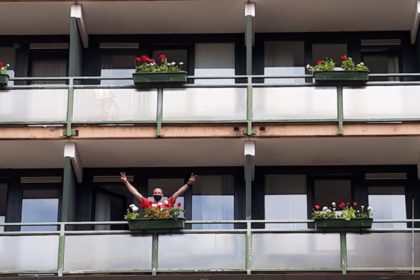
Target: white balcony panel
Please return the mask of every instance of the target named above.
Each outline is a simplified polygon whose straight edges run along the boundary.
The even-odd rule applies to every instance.
[[[152,240],[152,236],[126,235],[94,235],[92,236],[83,235],[79,236],[67,236],[65,244],[65,259],[64,272],[75,271],[112,271],[139,270],[150,270],[151,266]]]
[[[126,89],[76,89],[74,95],[74,122],[95,121],[151,121],[156,120],[157,102],[157,90],[145,90],[140,91],[132,88]]]
[[[66,120],[67,104],[67,89],[15,89],[13,90],[0,91],[0,122],[31,122],[40,121],[63,122]]]
[[[282,269],[287,270],[302,269],[306,270],[313,269],[340,269],[340,241],[339,234],[319,234],[297,233],[289,234],[285,233],[283,234],[254,234],[252,248],[252,268],[257,270],[260,269]]]
[[[46,272],[50,271],[53,272],[57,270],[58,256],[58,236],[0,236],[0,272],[16,272],[31,271]]]
[[[394,85],[390,86],[370,86],[363,88],[344,88],[343,92],[344,104],[344,119],[364,119],[368,120],[383,119],[420,118],[420,111],[418,107],[420,103],[420,86],[403,86]]]
[[[210,121],[215,120],[246,120],[246,88],[188,88],[186,89],[169,89],[164,91],[163,110],[163,119],[167,121],[184,120],[189,120],[193,121],[204,120]]]
[[[163,235],[159,236],[159,270],[178,269],[176,270],[223,269],[237,270],[245,268],[245,234],[219,234],[196,234],[174,235]]]
[[[311,119],[315,120],[319,119],[337,119],[337,97],[336,88],[332,87],[259,87],[254,89],[253,110],[254,120],[258,121],[267,120],[298,120]]]
[[[386,267],[390,268],[395,267],[411,267],[411,232],[401,233],[382,232],[384,233],[360,234],[348,234],[347,237],[348,264],[349,268],[382,268]],[[420,245],[418,241],[416,245]],[[416,251],[420,251],[417,247]]]

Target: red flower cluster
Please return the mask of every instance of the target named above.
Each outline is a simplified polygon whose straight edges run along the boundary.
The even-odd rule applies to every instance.
[[[318,59],[316,62],[317,65],[319,65],[323,63],[324,61],[322,59]]]
[[[0,61],[0,68],[4,67],[4,62],[2,61]]]
[[[341,58],[342,61],[346,60],[349,58],[345,55],[342,55]]]
[[[350,202],[346,202],[348,203],[341,201],[339,204],[339,208],[342,209],[343,209],[347,206],[348,208],[351,204],[352,207],[357,207],[358,203],[355,201],[353,201],[350,205]]]
[[[149,58],[149,57],[145,55],[140,55],[142,56],[138,56],[133,59],[133,62],[138,63],[151,63],[155,62],[155,59],[153,58]]]

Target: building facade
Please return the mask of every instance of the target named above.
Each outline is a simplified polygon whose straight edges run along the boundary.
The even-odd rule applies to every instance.
[[[416,0],[322,1],[294,0],[88,1],[28,1],[0,1],[0,60],[8,64],[9,83],[0,89],[0,274],[5,277],[40,276],[84,278],[96,277],[125,278],[128,274],[141,278],[205,279],[356,278],[417,278],[420,270],[420,108],[420,61],[419,26],[420,2]],[[120,181],[119,172],[124,172],[141,193],[150,196],[153,188],[161,185],[168,196],[187,181],[192,172],[199,175],[197,183],[180,197],[187,221],[185,231],[168,234],[131,234],[123,217],[128,205],[136,202]],[[353,201],[374,208],[374,224],[369,232],[328,232],[316,230],[311,219],[313,204],[328,205],[333,201]],[[135,88],[132,78],[134,57],[142,54],[156,58],[163,53],[188,73],[188,82],[180,87]],[[370,67],[368,83],[360,85],[334,83],[318,85],[306,68],[329,56],[338,62],[344,54]]]

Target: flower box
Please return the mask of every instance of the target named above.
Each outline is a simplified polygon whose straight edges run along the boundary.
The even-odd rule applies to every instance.
[[[370,72],[364,71],[316,71],[312,74],[314,74],[315,82],[319,84],[331,85],[335,84],[358,85],[366,83],[368,80],[368,73]]]
[[[182,71],[183,72],[166,72],[144,73],[133,73],[133,79],[136,86],[143,87],[173,87],[182,85],[187,82],[187,73]]]
[[[371,228],[373,220],[372,218],[354,218],[350,220],[340,219],[315,219],[314,221],[317,229],[334,229],[338,230],[343,229],[343,230],[348,229],[366,229]]]
[[[137,219],[128,221],[130,230],[176,230],[183,229],[185,225],[185,218],[179,218],[175,219],[171,218],[155,219],[143,218],[139,218]]]
[[[7,86],[8,85],[9,77],[7,74],[0,74],[0,86],[3,87]]]

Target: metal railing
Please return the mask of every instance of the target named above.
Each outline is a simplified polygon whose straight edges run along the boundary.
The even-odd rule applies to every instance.
[[[240,272],[250,274],[254,272],[271,271],[283,272],[292,271],[333,271],[344,274],[350,271],[405,271],[413,274],[420,270],[420,228],[413,227],[420,219],[406,220],[374,220],[374,224],[386,223],[401,224],[400,228],[374,228],[361,232],[326,232],[313,228],[313,220],[269,220],[187,221],[186,225],[205,224],[217,224],[230,225],[231,229],[186,229],[175,232],[161,233],[134,232],[121,229],[94,229],[100,227],[119,227],[128,225],[126,221],[35,223],[4,223],[0,226],[12,231],[0,231],[0,270],[2,274],[54,274],[58,275],[80,273],[148,273],[152,274],[178,272]],[[19,231],[22,226],[58,226],[56,231]],[[275,223],[279,228],[266,228]],[[236,225],[241,228],[236,229],[231,225]],[[265,225],[265,229],[257,225]]]
[[[10,111],[8,115],[0,116],[0,124],[55,125],[65,126],[65,136],[70,137],[75,134],[74,126],[84,124],[108,124],[125,125],[146,124],[156,126],[156,136],[162,136],[162,124],[218,123],[231,123],[246,124],[246,135],[253,135],[253,124],[266,122],[329,123],[338,124],[338,134],[344,134],[344,123],[359,122],[399,122],[420,121],[420,116],[413,104],[418,104],[420,100],[419,91],[420,81],[370,81],[363,87],[329,86],[314,86],[311,75],[296,75],[278,76],[256,75],[250,76],[238,75],[236,76],[189,76],[188,81],[209,80],[209,84],[187,84],[178,89],[158,88],[149,90],[137,89],[132,85],[94,85],[82,84],[88,82],[95,83],[110,80],[131,80],[131,77],[117,78],[93,77],[51,77],[11,78],[11,82],[50,81],[63,81],[63,85],[13,85],[0,91],[0,98],[11,103],[8,108],[25,104],[37,107],[35,114],[45,113],[50,115],[36,118],[14,116],[20,112],[27,114],[31,110]],[[403,74],[370,74],[370,78],[399,78],[414,79],[420,77],[420,73],[405,73]],[[238,80],[238,84],[226,83],[211,84],[211,80],[219,79]],[[275,79],[294,79],[294,83],[276,83]],[[53,97],[58,98],[49,105],[47,99]],[[49,112],[51,108],[57,109],[53,113]],[[101,113],[92,115],[93,111]]]

